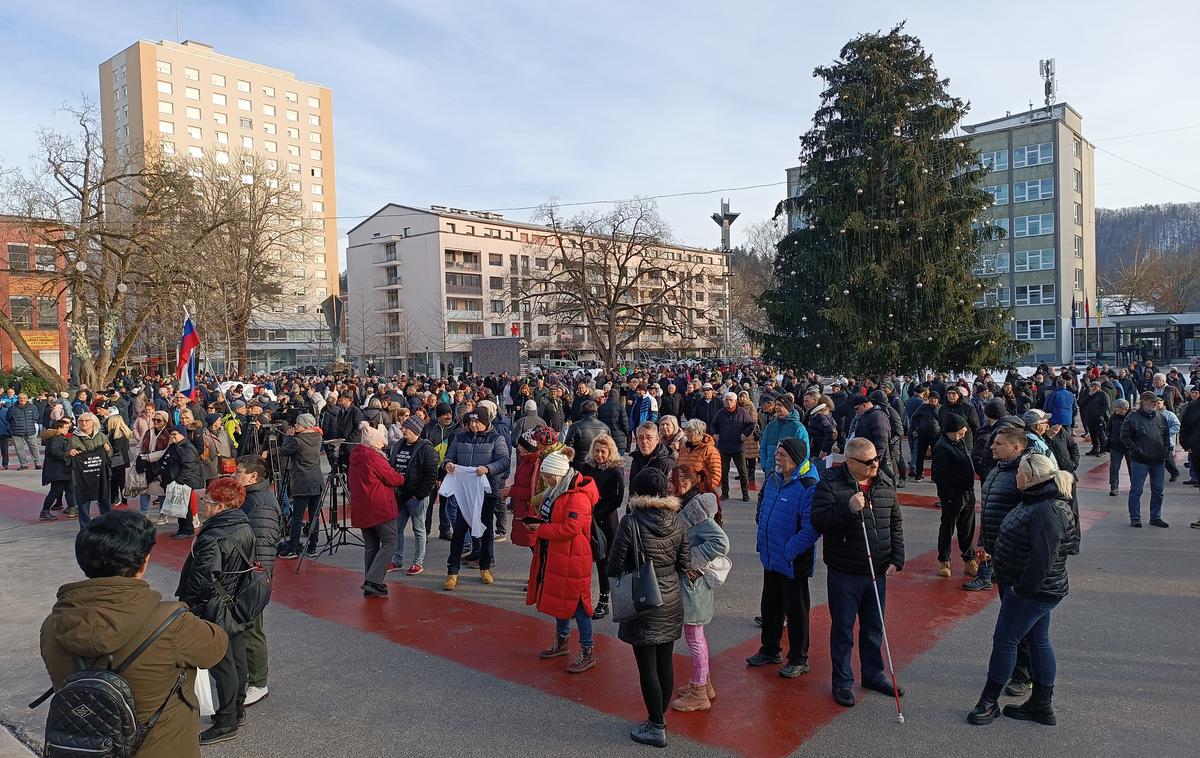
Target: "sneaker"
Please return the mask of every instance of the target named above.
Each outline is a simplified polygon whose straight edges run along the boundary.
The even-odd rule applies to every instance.
[[[783,658],[782,654],[778,654],[771,656],[759,652],[746,659],[747,666],[758,667],[768,665],[777,665],[783,663]]]
[[[834,688],[833,696],[838,705],[845,707],[853,707],[856,703],[852,689],[847,687]]]
[[[315,546],[309,546],[306,550],[305,557],[309,559],[316,559],[319,553]]]
[[[807,663],[795,664],[789,663],[779,670],[779,676],[786,678],[796,678],[804,674],[809,672],[810,669]]]
[[[65,515],[67,519],[74,519],[78,518],[78,512],[77,508],[70,507],[65,510]]]
[[[991,580],[983,578],[982,576],[977,575],[969,581],[962,584],[962,588],[967,591],[974,592],[991,590],[993,586]]]
[[[495,543],[500,543],[507,542],[507,535],[504,533],[498,533],[494,536],[493,541]]]
[[[1131,520],[1131,527],[1136,528],[1141,528],[1142,524],[1140,520]]]
[[[169,521],[168,518],[164,515],[160,514],[156,522],[156,526],[168,525]]]
[[[278,554],[278,559],[291,560],[297,559],[301,556],[297,548],[292,547],[288,547]]]
[[[1175,474],[1171,474],[1168,481],[1172,483],[1177,481],[1178,480],[1180,475],[1177,473]]]
[[[1149,525],[1161,528],[1169,528],[1169,524],[1160,518],[1158,518],[1149,520]]]
[[[1193,522],[1189,524],[1190,528],[1200,529],[1200,520],[1195,521],[1197,522]]]
[[[630,732],[630,736],[633,741],[643,744],[663,748],[667,747],[667,738],[665,728],[665,724],[654,724],[647,721],[640,724]]]
[[[194,536],[191,534],[179,533],[177,532],[171,536],[171,539],[181,541],[190,539]]]
[[[1114,497],[1118,496],[1119,493],[1117,489],[1110,489],[1109,494],[1109,496]]]
[[[238,729],[236,726],[228,727],[223,727],[213,726],[199,734],[199,744],[204,746],[232,740],[237,738],[237,733]]]
[[[244,706],[248,707],[260,701],[269,695],[268,687],[264,686],[260,687],[248,684],[245,695]]]
[[[421,564],[413,563],[406,572],[406,576],[414,576],[419,574],[423,572],[423,568]]]
[[[64,509],[64,505],[61,503],[57,503],[52,505],[50,509],[52,511],[59,511]]]
[[[39,515],[39,520],[44,521],[54,521],[58,520],[58,517],[52,513],[48,511],[42,511]]]
[[[364,597],[388,597],[388,589],[385,585],[367,581],[361,586]]]
[[[388,562],[387,573],[392,573],[390,572],[401,570],[403,567],[401,563],[393,562]]]

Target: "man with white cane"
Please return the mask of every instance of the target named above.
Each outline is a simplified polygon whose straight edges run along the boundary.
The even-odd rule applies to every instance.
[[[827,570],[828,605],[831,618],[830,639],[833,696],[838,704],[849,708],[855,704],[851,658],[855,620],[860,626],[860,667],[863,687],[896,698],[898,713],[902,713],[898,699],[905,692],[895,684],[894,669],[890,681],[884,669],[883,647],[886,643],[883,615],[886,596],[886,578],[904,567],[904,552],[902,518],[893,481],[880,467],[881,458],[871,440],[855,437],[846,444],[844,465],[821,479],[813,495],[812,523],[823,535],[823,555]]]

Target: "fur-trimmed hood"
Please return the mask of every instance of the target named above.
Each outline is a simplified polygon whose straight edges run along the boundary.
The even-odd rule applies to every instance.
[[[657,497],[655,496],[634,496],[629,499],[629,506],[630,510],[667,510],[673,512],[677,512],[680,508],[680,503],[677,497],[669,496]]]

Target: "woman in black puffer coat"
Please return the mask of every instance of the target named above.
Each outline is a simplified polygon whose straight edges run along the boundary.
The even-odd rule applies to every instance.
[[[619,520],[618,511],[625,497],[625,483],[623,473],[624,458],[611,435],[603,432],[593,440],[583,463],[578,466],[578,471],[585,476],[591,478],[596,486],[600,498],[593,509],[593,521],[604,535],[606,546],[612,545]],[[607,555],[594,555],[599,579],[600,594],[591,617],[595,620],[604,618],[609,613],[610,593],[610,583],[607,571]]]
[[[1079,529],[1070,505],[1074,482],[1071,473],[1058,470],[1056,462],[1044,455],[1033,454],[1021,459],[1017,469],[1017,485],[1023,495],[1022,502],[1005,517],[996,540],[994,554],[996,578],[1001,587],[1001,606],[994,633],[987,681],[977,705],[968,716],[970,723],[980,725],[990,723],[1000,714],[997,698],[1015,666],[1018,645],[1024,638],[1029,640],[1033,679],[1033,690],[1030,699],[1020,706],[1005,706],[1004,713],[1008,717],[1053,725],[1056,720],[1051,704],[1056,674],[1056,660],[1049,636],[1051,612],[1068,592],[1066,565],[1067,556],[1077,551]]]
[[[653,564],[662,600],[661,606],[644,611],[619,624],[618,637],[633,647],[649,720],[630,731],[630,736],[637,743],[666,746],[665,713],[674,694],[673,659],[673,643],[681,637],[684,617],[680,577],[690,567],[691,559],[686,526],[677,517],[679,502],[677,498],[667,496],[667,479],[657,468],[644,468],[631,482],[630,513],[621,520],[609,552],[607,572],[609,577],[617,577],[634,570],[635,557],[632,547],[636,530],[645,559]]]

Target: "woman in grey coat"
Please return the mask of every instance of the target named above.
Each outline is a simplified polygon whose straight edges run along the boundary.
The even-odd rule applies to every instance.
[[[678,690],[670,707],[682,712],[710,709],[716,693],[709,672],[709,653],[703,627],[712,620],[714,613],[714,588],[723,584],[731,566],[728,556],[730,545],[728,537],[714,519],[717,512],[717,497],[707,490],[712,490],[706,471],[682,466],[672,470],[671,481],[672,489],[681,502],[679,517],[688,529],[691,563],[681,584],[684,613],[684,635],[692,660],[693,673],[690,681]]]

